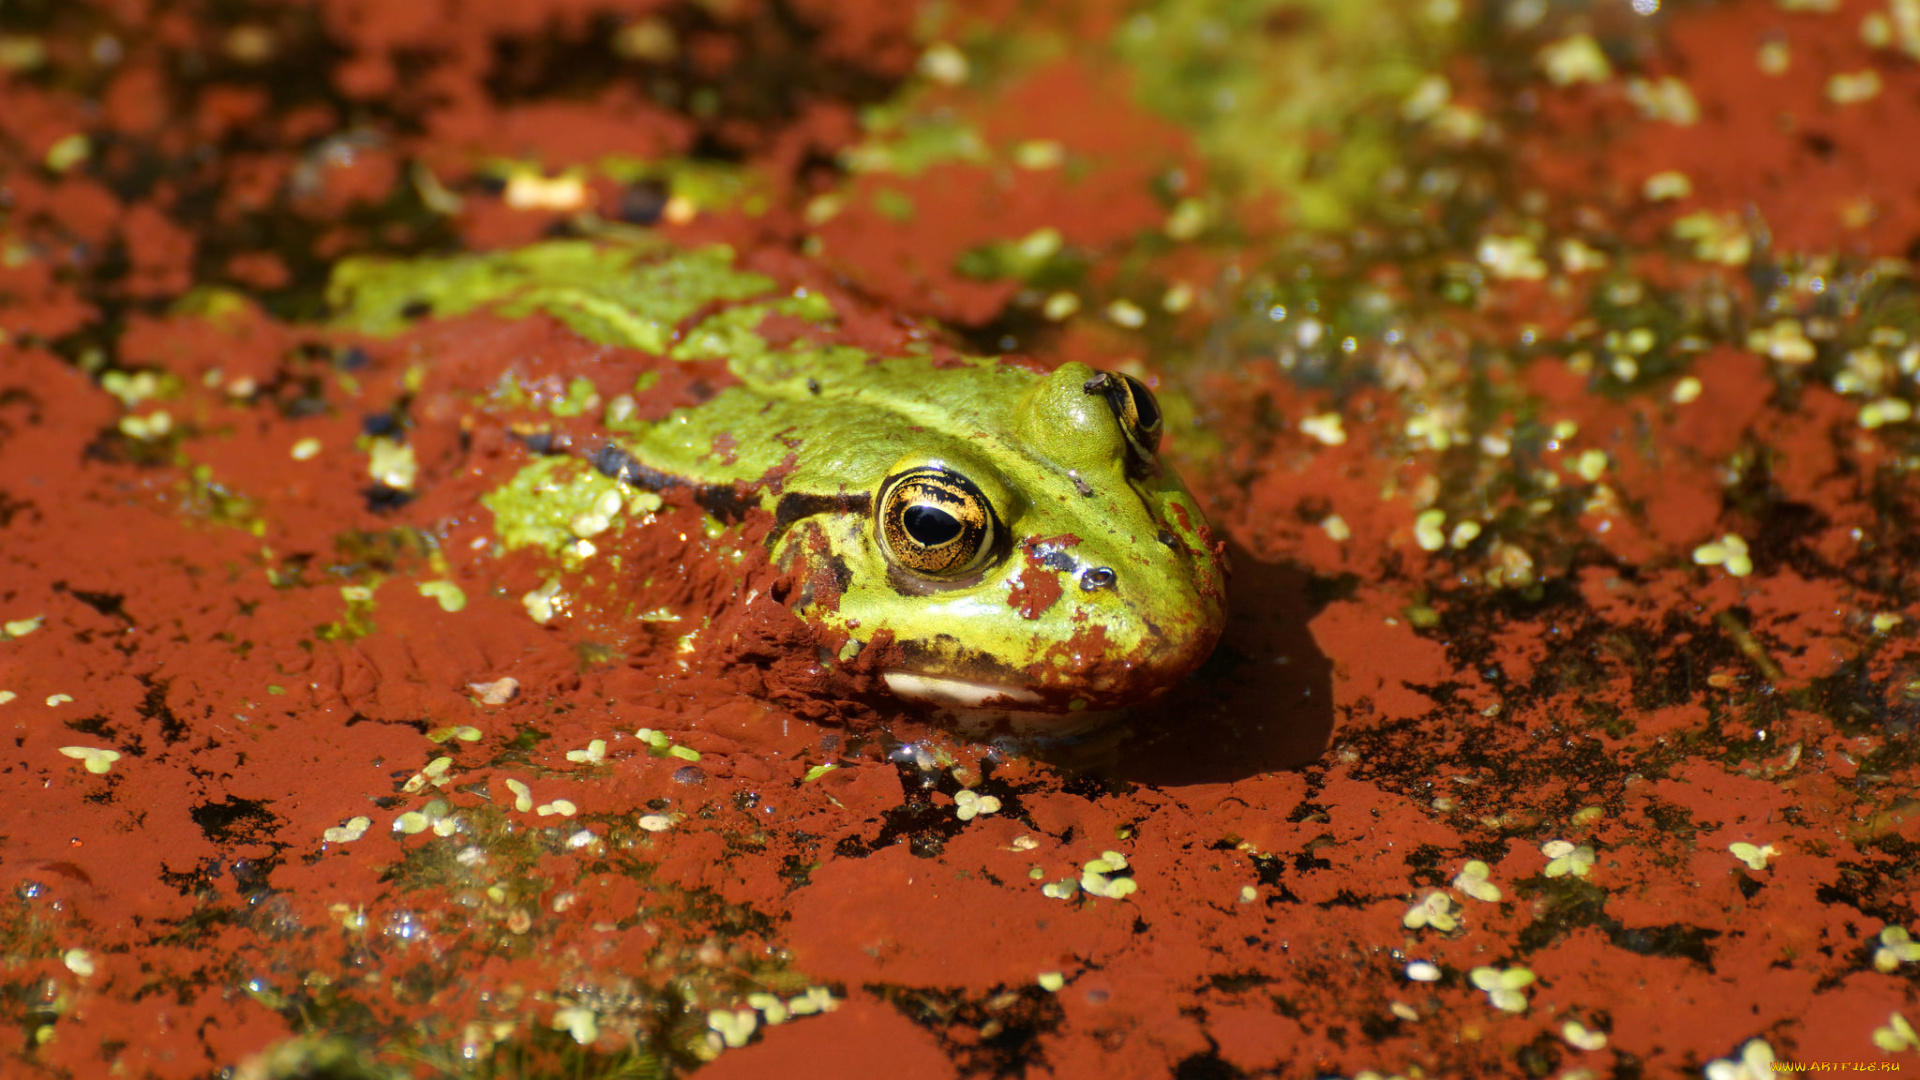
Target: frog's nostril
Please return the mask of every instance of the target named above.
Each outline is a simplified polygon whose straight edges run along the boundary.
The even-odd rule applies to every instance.
[[[1080,587],[1085,593],[1113,587],[1116,579],[1115,571],[1107,567],[1094,567],[1082,572],[1080,579]]]

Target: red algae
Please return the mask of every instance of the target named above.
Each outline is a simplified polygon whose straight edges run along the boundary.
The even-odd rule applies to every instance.
[[[1455,54],[1402,97],[1355,104],[1399,139],[1348,231],[1273,236],[1273,195],[1210,154],[1205,121],[1143,96],[1170,76],[1138,67],[1178,13],[1095,4],[1032,12],[1011,5],[326,3],[9,5],[0,16],[0,546],[0,1006],[7,1076],[1362,1076],[1742,1075],[1778,1061],[1912,1065],[1920,1010],[1920,783],[1913,407],[1920,358],[1915,147],[1884,133],[1913,127],[1917,44],[1899,4],[1766,5],[1517,17],[1469,5]],[[583,445],[616,396],[652,422],[730,386],[727,366],[591,341],[551,316],[409,311],[392,337],[330,326],[324,279],[342,257],[474,251],[643,230],[672,251],[728,243],[738,268],[829,300],[839,319],[764,318],[758,338],[952,359],[981,350],[1039,370],[1074,359],[1158,375],[1170,459],[1194,485],[1234,566],[1227,636],[1193,679],[1096,734],[1049,744],[977,744],[867,692],[889,642],[839,666],[780,602],[793,583],[765,558],[765,514],[724,521],[683,489],[578,565],[503,545],[485,497],[536,459],[533,436]],[[1062,590],[1035,540],[1007,610],[1032,618]],[[1057,648],[1089,676],[1107,662],[1096,626]],[[1271,13],[1263,40],[1332,32],[1318,18]],[[1294,152],[1321,163],[1347,132],[1317,131]]]
[[[1049,565],[1043,547],[1063,544],[1069,546],[1078,540],[1068,538],[1030,538],[1020,546],[1026,564],[1009,592],[1008,604],[1025,619],[1037,619],[1063,595],[1059,569]]]
[[[1554,121],[1539,133],[1553,141],[1523,150],[1527,164],[1549,185],[1580,184],[1598,199],[1623,204],[1642,199],[1649,179],[1667,172],[1688,177],[1688,192],[1653,214],[1636,215],[1640,229],[1656,228],[1698,210],[1737,214],[1751,206],[1765,222],[1774,243],[1784,250],[1910,255],[1909,242],[1920,230],[1920,204],[1913,195],[1920,159],[1909,144],[1873,135],[1919,123],[1915,94],[1920,78],[1905,51],[1913,46],[1892,30],[1887,11],[1869,3],[1843,3],[1802,10],[1757,4],[1733,5],[1676,19],[1640,78],[1548,93],[1542,105]]]

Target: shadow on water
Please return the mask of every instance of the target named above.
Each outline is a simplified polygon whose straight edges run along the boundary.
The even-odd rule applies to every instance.
[[[1120,727],[1122,737],[1109,759],[1093,770],[1119,779],[1156,786],[1227,782],[1262,773],[1300,767],[1318,759],[1329,744],[1333,725],[1330,660],[1319,650],[1307,627],[1316,610],[1308,591],[1310,575],[1294,565],[1262,562],[1238,547],[1229,550],[1234,569],[1228,627],[1213,657],[1188,682],[1154,704],[1136,709]]]

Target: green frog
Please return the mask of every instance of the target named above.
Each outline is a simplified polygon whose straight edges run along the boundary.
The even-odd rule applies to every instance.
[[[831,327],[841,315],[826,297],[739,269],[725,247],[682,250],[656,241],[552,241],[515,252],[407,262],[350,262],[337,270],[331,294],[344,327],[385,334],[428,312],[439,316],[485,307],[510,318],[544,311],[586,337],[680,361],[721,361],[736,381],[701,402],[645,423],[626,395],[604,403],[584,392],[554,405],[556,412],[600,407],[592,434],[565,439],[565,454],[593,469],[556,470],[550,459],[534,460],[509,488],[571,509],[591,504],[608,513],[645,509],[635,502],[683,490],[724,520],[764,512],[767,555],[796,582],[783,600],[816,637],[824,664],[860,665],[894,696],[965,716],[1011,716],[1039,729],[1071,727],[1071,713],[1090,717],[1165,692],[1205,661],[1225,619],[1225,558],[1196,502],[1160,455],[1165,418],[1152,390],[1134,375],[1070,362],[1050,371],[1014,359],[955,356],[917,344],[891,356],[807,336],[775,346],[758,329],[775,315],[797,325]],[[489,501],[507,533],[525,501]],[[552,479],[564,473],[584,487],[571,493]],[[538,448],[554,454],[553,441],[533,432]]]

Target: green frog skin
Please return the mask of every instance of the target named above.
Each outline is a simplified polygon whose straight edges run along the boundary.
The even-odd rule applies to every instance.
[[[572,264],[551,251],[351,268],[336,280],[336,301],[374,330],[390,307],[427,292],[438,311],[487,305],[510,315],[543,309],[582,331],[667,355],[723,359],[739,382],[652,425],[609,418],[598,437],[572,447],[606,476],[656,493],[687,487],[708,508],[735,514],[754,506],[774,519],[766,540],[772,561],[796,580],[785,602],[817,634],[827,664],[855,659],[895,696],[964,714],[1027,714],[1045,728],[1045,714],[1096,714],[1158,695],[1191,673],[1211,653],[1225,623],[1225,559],[1192,496],[1158,455],[1163,415],[1150,389],[1134,378],[1070,362],[1051,372],[993,358],[934,358],[922,351],[883,357],[842,345],[803,342],[771,348],[751,331],[767,313],[795,311],[822,322],[834,317],[817,296],[776,293],[772,281],[733,270],[725,249],[627,253],[586,246],[571,249]],[[644,327],[670,323],[645,308],[647,277],[673,279],[693,300],[703,319],[652,336]],[[699,258],[715,272],[698,289],[691,270],[663,275],[662,265]],[[436,269],[486,283],[463,294],[446,288]],[[560,274],[524,273],[528,263],[564,265]]]

